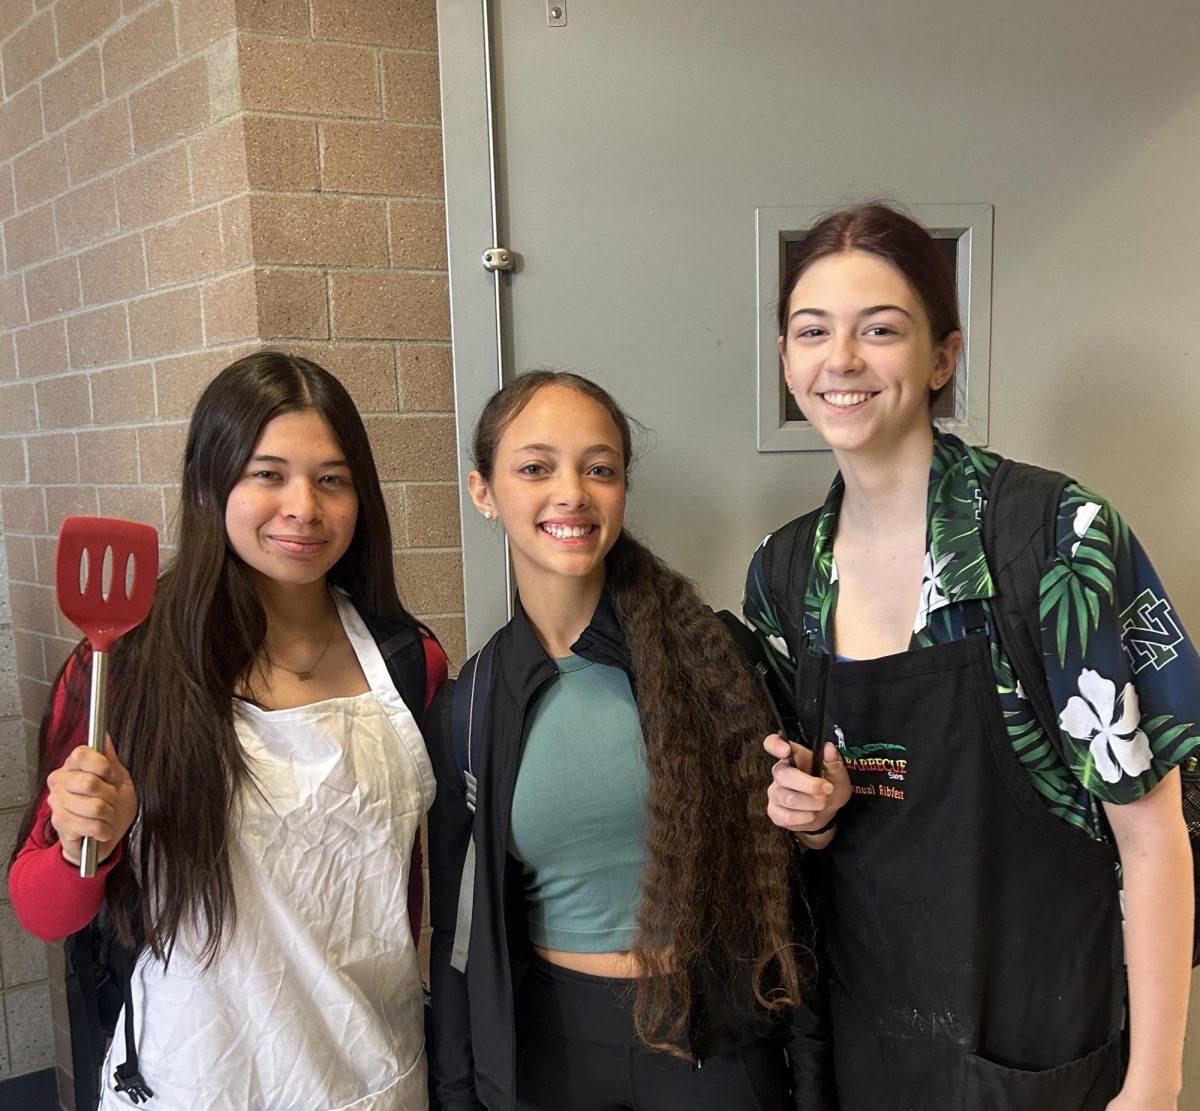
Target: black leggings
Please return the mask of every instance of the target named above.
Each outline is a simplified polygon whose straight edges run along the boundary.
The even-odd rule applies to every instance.
[[[558,968],[535,956],[517,994],[517,1012],[523,1033],[520,1040],[517,1080],[517,1111],[783,1111],[790,1106],[790,1074],[783,1048],[777,1040],[757,1040],[734,1052],[704,1060],[703,1068],[667,1054],[646,1049],[636,1037],[632,1015],[632,984]]]

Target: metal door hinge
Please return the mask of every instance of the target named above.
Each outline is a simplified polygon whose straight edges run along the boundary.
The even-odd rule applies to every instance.
[[[514,257],[512,252],[506,248],[498,246],[487,248],[482,256],[484,268],[490,272],[501,271],[511,271],[514,267]]]

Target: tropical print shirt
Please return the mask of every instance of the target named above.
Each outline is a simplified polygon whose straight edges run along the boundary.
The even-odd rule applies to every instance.
[[[991,647],[993,670],[1007,731],[1020,762],[1052,814],[1098,838],[1103,837],[1097,802],[1124,803],[1141,798],[1200,744],[1200,660],[1141,545],[1115,510],[1098,496],[1074,482],[1065,489],[1058,512],[1056,553],[1040,582],[1041,634],[1047,681],[1059,723],[1058,737],[1046,737],[993,631]],[[957,437],[936,431],[928,495],[928,525],[923,584],[909,650],[950,642],[965,636],[965,601],[979,599],[994,631],[990,602],[997,592],[984,555],[981,524],[991,478],[1002,457],[966,445]],[[832,651],[832,627],[839,586],[832,543],[844,488],[839,473],[818,516],[804,607],[804,634],[818,651]],[[743,604],[744,617],[766,643],[769,659],[785,689],[792,691],[795,662],[764,578],[763,553],[767,537],[751,561]]]

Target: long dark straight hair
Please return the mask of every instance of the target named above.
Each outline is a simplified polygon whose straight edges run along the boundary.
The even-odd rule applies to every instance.
[[[238,793],[252,776],[234,730],[234,701],[265,641],[266,617],[247,570],[227,542],[224,520],[227,499],[266,424],[281,414],[312,409],[327,421],[349,465],[359,505],[352,543],[326,578],[346,591],[361,613],[412,621],[398,598],[393,575],[390,527],[366,429],[347,391],[333,375],[309,360],[273,351],[261,351],[237,360],[220,372],[204,390],[193,413],[184,453],[177,556],[160,579],[150,615],[142,625],[119,641],[113,654],[109,729],[138,794],[138,817],[123,856],[107,879],[105,896],[113,929],[125,944],[137,943],[139,931],[157,958],[168,959],[183,926],[196,930],[202,962],[211,964],[236,916],[229,851]],[[80,645],[60,674],[59,717],[52,721],[53,698],[41,725],[39,785],[66,756],[62,743],[86,706],[86,649]],[[18,849],[33,828],[39,804],[36,797],[25,816]]]
[[[800,975],[792,942],[792,839],[766,815],[766,761],[760,743],[773,727],[743,658],[724,626],[703,604],[691,582],[666,565],[625,530],[606,557],[606,585],[629,649],[650,776],[647,852],[633,951],[640,964],[634,1011],[638,1033],[645,1044],[685,1056],[697,974],[705,970],[736,981],[742,968],[749,969],[754,998],[769,1011],[790,1007],[800,999]],[[488,400],[475,430],[473,462],[486,483],[491,480],[497,447],[505,429],[540,389],[551,385],[571,388],[597,402],[611,415],[621,439],[627,477],[633,456],[630,420],[611,396],[592,381],[570,373],[541,370],[519,376]]]

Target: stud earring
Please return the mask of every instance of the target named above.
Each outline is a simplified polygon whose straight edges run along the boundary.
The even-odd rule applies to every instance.
[[[488,520],[492,520],[494,514],[490,511],[484,511],[483,516]]]

